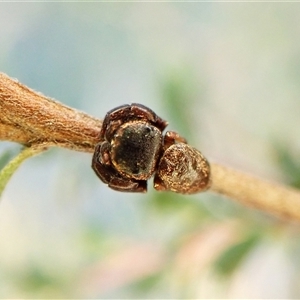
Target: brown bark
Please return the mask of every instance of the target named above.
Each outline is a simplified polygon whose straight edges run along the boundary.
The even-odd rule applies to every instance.
[[[211,182],[212,180],[211,190],[219,194],[222,194],[241,203],[241,204],[274,214],[285,219],[292,219],[300,221],[300,191],[296,189],[279,184],[280,183],[270,182],[242,172],[229,167],[226,167],[212,162],[211,167]]]
[[[93,152],[95,145],[98,141],[98,136],[102,125],[102,121],[64,105],[28,88],[17,81],[10,78],[6,75],[0,72],[0,140],[6,140],[20,143],[29,146],[39,144],[43,144],[45,147],[50,146],[56,146],[63,147],[78,151]]]

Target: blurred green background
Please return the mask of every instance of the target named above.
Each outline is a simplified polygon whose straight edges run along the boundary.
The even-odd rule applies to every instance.
[[[99,118],[103,118],[106,112],[114,107],[125,103],[138,102],[150,107],[169,122],[168,130],[177,130],[210,159],[270,179],[300,187],[299,131],[300,123],[300,3],[124,3],[20,3],[0,3],[0,70],[36,90]],[[14,175],[3,195],[0,206],[0,298],[300,298],[300,225],[282,221],[208,192],[192,196],[155,192],[150,181],[147,195],[125,194],[110,190],[97,178],[90,167],[91,155],[54,148],[46,153],[26,161]],[[21,148],[18,144],[0,142],[1,167]]]

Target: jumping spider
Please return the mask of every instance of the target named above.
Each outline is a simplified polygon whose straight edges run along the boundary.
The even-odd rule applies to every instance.
[[[186,140],[173,131],[167,131],[164,137],[162,133],[168,123],[155,114],[152,110],[140,104],[132,103],[134,104],[120,106],[112,110],[107,113],[103,122],[99,137],[100,141],[96,146],[92,162],[92,167],[99,178],[111,188],[118,191],[129,192],[147,192],[147,181],[155,172],[154,185],[155,189],[160,190],[165,190],[169,189],[178,192],[188,193],[195,192],[195,188],[191,186],[195,180],[195,172],[199,173],[198,178],[202,176],[198,171],[198,165],[195,159],[181,159],[189,150],[178,146],[183,143],[188,147]],[[193,174],[192,182],[187,183],[188,173],[192,168]],[[177,183],[175,185],[169,182],[174,176]],[[181,183],[186,186],[185,190],[180,191]],[[183,162],[179,168],[177,164]],[[171,147],[176,144],[178,147]],[[179,162],[176,160],[180,158]]]
[[[155,172],[154,181],[154,188],[159,191],[168,190],[178,193],[187,194],[197,193],[208,189],[210,182],[210,169],[209,164],[205,157],[196,149],[186,144],[186,140],[177,133],[173,131],[167,131],[164,137],[162,134],[168,123],[155,114],[152,110],[141,104],[133,103],[133,104],[120,106],[108,112],[104,119],[100,133],[100,143],[96,145],[92,163],[92,167],[100,179],[111,188],[118,191],[127,192],[147,192],[147,181]]]

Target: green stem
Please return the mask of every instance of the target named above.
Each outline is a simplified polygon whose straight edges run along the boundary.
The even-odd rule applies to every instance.
[[[41,152],[45,150],[46,150],[46,148],[41,146],[35,146],[33,147],[29,147],[25,148],[14,158],[0,171],[0,198],[2,194],[2,193],[11,177],[24,160]]]

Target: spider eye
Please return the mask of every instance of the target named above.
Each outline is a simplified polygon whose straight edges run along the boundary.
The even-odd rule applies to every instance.
[[[152,130],[152,128],[148,126],[145,126],[144,130],[146,134],[149,134]]]

